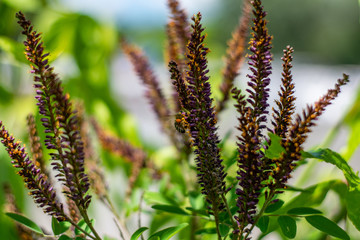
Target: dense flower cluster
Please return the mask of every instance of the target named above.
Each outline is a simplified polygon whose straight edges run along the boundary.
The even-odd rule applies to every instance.
[[[188,112],[185,116],[189,126],[189,132],[192,139],[193,146],[195,149],[198,178],[202,191],[211,207],[213,211],[217,211],[223,208],[223,203],[220,196],[225,193],[225,176],[224,169],[218,146],[219,141],[217,133],[215,110],[212,104],[211,92],[209,80],[207,76],[207,61],[206,57],[208,50],[204,44],[205,36],[202,34],[203,30],[201,23],[201,14],[199,13],[191,19],[195,22],[192,26],[193,30],[188,46],[187,64],[188,66],[186,82],[182,77],[174,61],[169,64],[172,74],[173,82],[178,92],[181,106]]]
[[[284,52],[284,56],[282,57],[283,63],[282,81],[281,92],[279,92],[280,100],[275,100],[278,110],[273,107],[273,119],[272,124],[274,128],[273,132],[282,138],[285,138],[288,128],[291,123],[292,116],[294,112],[295,106],[295,102],[296,98],[293,96],[294,92],[294,84],[292,80],[292,75],[291,71],[292,65],[291,63],[293,58],[291,54],[294,52],[293,48],[287,45],[287,49]]]
[[[280,100],[275,100],[277,108],[273,108],[272,129],[266,127],[267,118],[269,114],[268,107],[269,88],[272,56],[270,52],[272,37],[268,34],[267,23],[265,19],[266,14],[263,10],[261,0],[250,1],[253,7],[253,30],[249,48],[251,52],[249,59],[250,71],[247,91],[249,96],[244,95],[241,90],[235,88],[231,91],[236,102],[235,106],[239,115],[238,119],[240,134],[237,141],[239,155],[238,160],[238,174],[239,188],[235,190],[238,196],[237,203],[238,215],[234,217],[239,227],[233,232],[248,239],[250,232],[258,220],[257,209],[261,191],[265,189],[265,199],[267,204],[274,200],[275,194],[281,193],[297,164],[301,157],[302,145],[315,122],[325,109],[340,92],[340,88],[348,82],[348,76],[344,75],[332,89],[316,103],[303,111],[303,115],[297,115],[294,121],[292,118],[295,108],[294,86],[291,73],[293,48],[289,46],[284,50],[283,63],[282,84],[279,93]],[[281,138],[280,143],[284,150],[280,157],[275,159],[270,159],[264,154],[271,141],[265,137],[265,129]]]
[[[321,116],[325,109],[338,95],[340,93],[341,87],[349,82],[349,76],[344,74],[342,79],[338,79],[334,89],[329,89],[327,93],[318,100],[315,104],[307,106],[303,111],[302,115],[298,114],[295,118],[295,121],[290,125],[287,133],[287,137],[285,141],[283,141],[283,146],[286,152],[279,161],[281,165],[278,169],[280,171],[275,171],[273,176],[278,182],[278,188],[284,188],[286,183],[291,176],[292,172],[296,166],[296,162],[301,158],[301,152],[303,149],[302,145],[305,141],[309,132],[311,132],[311,127],[315,125],[315,121]]]
[[[47,178],[35,164],[29,159],[28,155],[25,151],[25,147],[21,147],[20,142],[15,141],[14,137],[10,135],[3,125],[3,124],[0,120],[0,135],[1,143],[5,146],[8,153],[12,160],[12,163],[14,167],[19,169],[18,174],[23,178],[26,185],[30,192],[30,194],[33,198],[36,204],[43,208],[45,213],[53,216],[60,221],[66,220],[67,218],[64,212],[63,205],[57,201],[56,193],[53,187]]]
[[[68,189],[65,193],[71,199],[84,209],[87,209],[92,196],[86,194],[89,188],[89,181],[84,171],[84,159],[83,144],[80,138],[76,114],[72,110],[72,106],[69,99],[69,95],[64,93],[59,80],[53,70],[48,64],[47,57],[49,53],[44,54],[43,42],[41,40],[40,34],[33,30],[30,21],[26,20],[23,14],[20,12],[16,14],[19,24],[23,29],[23,33],[27,38],[24,44],[26,46],[25,53],[26,57],[32,64],[32,71],[35,75],[34,79],[35,83],[37,104],[39,108],[39,113],[44,116],[41,120],[42,124],[45,128],[46,137],[45,144],[47,148],[56,151],[51,153],[53,169],[59,171],[58,179],[63,182]]]
[[[252,31],[252,37],[250,41],[250,50],[252,53],[249,57],[249,63],[252,74],[247,75],[249,79],[247,92],[250,94],[247,100],[240,90],[233,90],[234,97],[237,101],[236,107],[240,116],[238,128],[242,134],[238,137],[238,149],[239,153],[238,164],[239,168],[238,173],[239,187],[236,192],[238,195],[237,205],[239,208],[239,215],[235,217],[241,229],[248,225],[254,223],[254,216],[256,212],[256,207],[265,175],[263,171],[265,170],[263,159],[264,155],[260,150],[262,147],[263,135],[262,130],[266,128],[265,124],[267,120],[269,90],[268,86],[270,82],[269,76],[271,73],[271,64],[272,56],[270,52],[272,38],[269,34],[266,26],[267,22],[265,19],[266,14],[261,5],[261,1],[256,0],[251,2],[253,6],[253,11],[254,17]]]

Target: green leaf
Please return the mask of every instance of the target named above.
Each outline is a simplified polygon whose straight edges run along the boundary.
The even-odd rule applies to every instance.
[[[189,191],[189,200],[192,208],[196,209],[198,210],[203,208],[205,204],[204,205],[204,200],[202,194],[199,194],[201,193],[195,191],[191,191],[190,193]]]
[[[307,221],[309,223],[314,227],[321,231],[326,233],[332,236],[346,240],[350,240],[350,238],[346,232],[335,223],[327,218],[323,216],[319,215],[315,215],[313,216],[306,216],[305,218]]]
[[[279,200],[271,204],[265,209],[265,213],[270,213],[274,212],[279,209],[283,206],[284,202],[283,200]]]
[[[67,230],[68,230],[71,225],[71,223],[64,221],[60,222],[55,219],[56,218],[52,217],[52,228],[54,235],[59,235],[63,233]]]
[[[283,234],[288,238],[291,238],[289,239],[295,238],[297,229],[296,222],[292,217],[286,216],[281,216],[278,218],[278,222],[281,228]]]
[[[345,183],[341,180],[331,180],[329,181],[323,182],[309,187],[305,189],[299,194],[295,197],[287,201],[284,206],[283,206],[277,211],[277,215],[287,215],[287,211],[294,208],[302,207],[306,206],[308,207],[312,207],[320,205],[324,200],[329,190],[343,186],[346,188]],[[268,230],[265,234],[272,232],[279,228],[279,223],[278,225],[277,219],[273,220],[270,218]]]
[[[58,240],[72,240],[73,238],[68,237],[70,236],[65,235],[61,235]]]
[[[297,215],[307,215],[322,214],[322,212],[316,209],[307,207],[300,207],[296,208],[293,208],[287,211],[288,214]]]
[[[341,155],[331,150],[326,148],[327,149],[318,149],[314,151],[308,152],[304,154],[306,157],[310,157],[322,160],[326,162],[334,165],[339,169],[343,171],[344,175],[348,182],[351,188],[352,187],[356,187],[360,184],[360,180],[359,176],[356,175],[353,170],[348,164],[345,159],[343,159]]]
[[[197,235],[210,234],[215,234],[217,233],[216,228],[206,228],[198,230],[194,233]]]
[[[277,136],[276,134],[270,133],[269,134],[269,135],[271,142],[270,146],[265,151],[265,156],[268,158],[272,159],[276,159],[280,158],[282,153],[285,153],[285,149],[281,146],[281,137]]]
[[[142,233],[148,229],[147,227],[142,227],[138,229],[132,234],[132,235],[130,240],[137,240],[142,234]]]
[[[14,220],[24,225],[33,231],[42,235],[44,234],[41,228],[35,223],[31,220],[21,215],[14,213],[7,212],[6,215],[13,219]]]
[[[265,233],[267,231],[269,223],[269,217],[267,216],[262,216],[258,221],[256,225],[261,231],[261,232]]]
[[[345,202],[349,219],[350,219],[356,228],[360,231],[360,187],[357,187],[348,192],[345,198]]]
[[[27,63],[27,60],[24,55],[24,46],[20,43],[12,39],[5,36],[0,36],[0,50],[2,50],[8,54],[9,57],[10,55],[10,60],[12,60],[14,64],[17,62]]]
[[[91,230],[84,220],[85,219],[81,219],[78,223],[77,225],[86,232],[90,234],[91,232]],[[82,234],[83,232],[76,228],[75,229],[75,234],[78,235]],[[92,225],[94,221],[93,219],[89,220],[92,222]]]
[[[105,236],[104,235],[103,240],[117,240],[117,238],[109,237],[110,236]]]
[[[335,186],[341,184],[345,184],[340,180],[329,180],[331,181],[322,182],[304,189],[304,192],[303,192],[291,200],[287,202],[286,207],[285,205],[282,209],[287,211],[288,210],[292,208],[298,207],[309,206],[315,206],[321,204],[325,198],[330,189],[334,188]]]
[[[151,235],[148,239],[149,240],[157,237],[161,240],[167,240],[171,238],[173,236],[178,232],[182,230],[183,229],[188,226],[188,223],[183,223],[179,225],[174,227],[170,227],[157,232]]]
[[[158,210],[164,211],[166,212],[178,214],[182,215],[186,215],[186,216],[190,215],[190,214],[186,212],[186,211],[181,208],[177,206],[167,205],[153,205],[152,208]]]
[[[230,229],[228,225],[222,224],[220,222],[219,227],[220,234],[223,238],[224,237],[228,234]]]
[[[209,217],[209,214],[207,210],[203,209],[195,209],[190,207],[186,207],[185,209],[194,213],[208,217]]]
[[[144,200],[149,203],[153,203],[166,204],[166,205],[170,204],[174,204],[175,202],[172,200],[166,197],[162,194],[157,192],[145,192],[144,196]]]

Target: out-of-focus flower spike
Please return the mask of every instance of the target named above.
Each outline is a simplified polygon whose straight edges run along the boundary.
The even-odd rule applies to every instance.
[[[131,175],[129,179],[129,186],[127,192],[129,195],[137,179],[141,169],[146,166],[149,165],[148,160],[146,153],[142,150],[133,146],[128,142],[122,139],[116,137],[111,134],[105,132],[94,119],[91,119],[91,122],[94,129],[103,148],[118,156],[122,157],[126,161],[132,163],[132,171]]]
[[[179,62],[180,56],[179,57],[180,53],[179,47],[176,40],[175,22],[174,21],[170,21],[166,26],[167,44],[167,48],[166,55],[165,60],[166,58],[166,62],[175,61],[175,62]]]
[[[185,65],[183,60],[180,60],[179,55],[179,51],[178,46],[176,40],[176,32],[174,28],[175,23],[174,21],[170,21],[167,25],[166,29],[167,37],[167,49],[165,57],[167,63],[168,62],[177,62],[181,64],[181,65]],[[180,103],[178,99],[178,93],[177,93],[174,85],[173,84],[174,90],[172,95],[173,95],[174,108],[176,112],[180,111],[181,108]]]
[[[64,212],[63,205],[57,201],[56,193],[53,187],[45,176],[37,166],[29,159],[28,155],[25,151],[25,148],[20,146],[20,142],[15,141],[14,137],[10,135],[3,125],[3,124],[0,120],[0,136],[1,142],[6,148],[6,150],[12,160],[12,163],[14,167],[19,169],[17,173],[22,177],[29,192],[36,204],[42,208],[44,212],[54,217],[60,221],[67,220],[68,218]]]
[[[188,21],[188,17],[184,10],[180,8],[178,0],[168,0],[168,6],[171,12],[170,21],[167,25],[168,52],[168,56],[169,58],[167,62],[174,61],[178,65],[178,69],[182,75],[184,74],[186,69],[186,63],[187,45],[191,34],[190,29],[190,25]],[[176,90],[173,95],[175,106],[175,111],[177,112],[181,110],[177,97]]]
[[[159,86],[159,82],[157,78],[152,71],[148,60],[144,54],[139,48],[134,45],[130,44],[123,38],[121,41],[121,46],[123,50],[126,55],[130,60],[135,69],[135,70],[142,81],[147,88],[146,92],[146,96],[153,108],[165,133],[168,133],[171,138],[173,131],[169,131],[170,127],[169,123],[165,120],[170,114],[169,106]]]
[[[17,213],[17,214],[21,213],[19,209],[16,204],[15,197],[12,192],[9,185],[7,184],[3,184],[3,188],[5,193],[5,204],[3,207],[3,211],[6,212]],[[37,235],[37,234],[26,227],[22,224],[15,222],[16,229],[19,239],[24,240],[32,240],[35,238],[32,236]],[[39,236],[35,236],[37,237],[41,237],[39,233]]]
[[[173,28],[175,33],[176,33],[176,41],[178,45],[178,49],[180,50],[179,54],[183,57],[184,57],[187,51],[187,47],[186,47],[191,35],[190,26],[187,15],[184,10],[179,7],[179,2],[176,0],[168,0],[168,5],[171,11],[171,17],[173,24],[169,25],[169,27]],[[174,59],[169,59],[172,60],[176,60]]]
[[[293,58],[292,55],[293,51],[294,51],[292,47],[288,46],[284,51],[284,55],[282,58],[283,62],[283,66],[281,91],[278,92],[280,99],[275,101],[277,106],[277,110],[273,109],[273,119],[272,124],[274,128],[273,132],[277,135],[284,139],[288,131],[288,128],[291,123],[292,116],[294,112],[295,108],[295,102],[296,98],[294,96],[294,85],[291,71],[292,65],[291,63]]]
[[[239,70],[243,64],[245,59],[246,41],[247,41],[248,33],[251,11],[251,7],[250,0],[243,1],[242,15],[239,21],[239,25],[232,34],[232,37],[228,43],[227,53],[225,59],[226,64],[223,70],[223,81],[220,87],[220,90],[222,94],[222,98],[217,104],[217,113],[224,109],[226,103],[229,98],[230,92],[233,87],[233,83],[235,79],[239,72]]]
[[[32,155],[32,159],[36,166],[40,168],[43,173],[48,177],[49,173],[47,168],[45,164],[45,161],[43,157],[43,151],[36,125],[34,116],[30,113],[27,117],[27,121],[29,136],[30,144],[30,148]]]
[[[98,198],[103,201],[107,198],[108,194],[108,184],[107,184],[103,169],[101,166],[101,160],[97,156],[95,152],[89,135],[90,133],[90,126],[89,122],[85,118],[85,111],[83,105],[79,103],[75,106],[78,112],[79,120],[78,124],[79,124],[81,130],[80,134],[83,140],[84,145],[85,163],[86,170],[90,180],[91,187],[95,193]],[[93,123],[96,124],[98,123]]]

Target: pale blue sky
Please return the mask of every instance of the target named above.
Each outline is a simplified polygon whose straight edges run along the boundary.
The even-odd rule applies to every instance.
[[[169,14],[169,11],[167,7],[167,0],[90,0],[62,0],[65,6],[71,9],[92,15],[103,19],[112,20],[116,20],[122,24],[131,25],[143,24],[150,25],[164,25]],[[222,0],[181,0],[181,6],[185,9],[189,16],[193,15],[199,11],[205,14],[212,14],[213,11],[216,11],[216,7]]]

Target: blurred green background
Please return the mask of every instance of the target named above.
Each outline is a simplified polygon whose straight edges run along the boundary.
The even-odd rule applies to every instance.
[[[0,118],[12,134],[26,143],[27,139],[25,120],[27,113],[36,113],[36,109],[29,67],[23,55],[23,51],[21,31],[15,20],[15,13],[21,9],[43,35],[47,51],[51,52],[50,59],[63,82],[66,91],[76,100],[83,102],[87,113],[96,117],[103,127],[111,130],[136,145],[142,145],[151,152],[155,152],[159,145],[148,140],[153,138],[167,142],[163,138],[159,138],[153,134],[161,135],[152,115],[139,120],[141,106],[150,109],[145,100],[134,101],[143,93],[129,64],[124,60],[119,47],[119,36],[123,35],[143,48],[150,58],[165,87],[169,88],[167,71],[164,63],[165,27],[169,14],[165,0],[148,1],[144,0],[82,1],[38,0],[0,0]],[[334,113],[339,122],[338,127],[346,125],[348,131],[341,145],[348,160],[354,154],[359,143],[360,125],[359,95],[356,91],[360,77],[360,41],[359,2],[355,0],[263,0],[268,16],[270,33],[274,36],[274,55],[279,59],[285,46],[289,44],[295,48],[296,63],[319,66],[316,74],[331,75],[332,81],[329,88],[341,74],[343,68],[347,69],[351,75],[352,85],[351,99],[347,98],[346,108],[340,113]],[[201,0],[195,1],[185,0],[182,5],[190,16],[201,10],[208,36],[207,42],[211,52],[209,56],[212,77],[216,86],[221,80],[222,59],[226,50],[226,44],[238,22],[242,4],[241,0]],[[20,178],[16,176],[4,149],[0,146],[0,184],[9,182],[14,190],[17,203],[22,210],[28,213],[33,205],[29,204]],[[0,212],[0,232],[3,239],[16,239],[11,222]],[[109,172],[124,168],[128,170],[129,166],[119,160],[106,155],[104,161]],[[305,77],[309,76],[308,68],[299,68]],[[2,191],[0,191],[0,206],[5,200]],[[315,97],[316,100],[328,87],[323,88]],[[338,69],[335,76],[329,69]],[[150,136],[146,137],[143,131],[149,131]],[[339,132],[333,132],[333,136],[338,136]],[[304,94],[309,94],[304,86]],[[129,96],[120,96],[121,92]],[[279,71],[273,75],[279,76]]]

